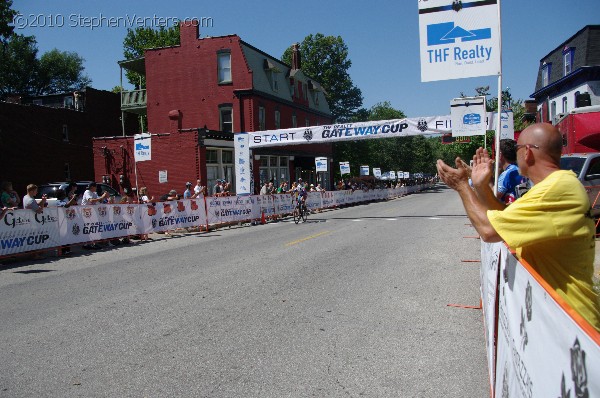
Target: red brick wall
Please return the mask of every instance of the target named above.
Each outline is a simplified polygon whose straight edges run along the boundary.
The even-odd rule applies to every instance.
[[[200,149],[197,144],[197,132],[186,132],[172,134],[152,135],[152,160],[137,163],[137,178],[139,187],[146,186],[151,194],[157,199],[173,188],[181,195],[185,189],[185,183],[189,181],[195,185],[197,179],[201,177],[198,165],[205,160],[205,155],[200,159]],[[94,159],[95,177],[97,181],[102,181],[103,176],[110,175],[113,187],[122,191],[123,186],[119,186],[119,175],[124,174],[126,181],[125,186],[136,187],[135,167],[133,147],[133,137],[125,137],[123,138],[100,138],[94,139]],[[159,183],[159,170],[167,170],[168,183]],[[206,174],[202,178],[205,184]],[[108,157],[102,154],[108,152]],[[101,149],[106,146],[106,150]]]

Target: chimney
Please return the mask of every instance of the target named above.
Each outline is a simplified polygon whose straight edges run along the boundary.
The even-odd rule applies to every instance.
[[[295,42],[292,46],[292,62],[291,60],[292,66],[292,70],[296,70],[301,69],[301,60],[299,48],[299,44]]]
[[[190,45],[194,45],[196,41],[199,37],[199,23],[198,19],[187,19],[179,22],[180,30],[180,46]]]

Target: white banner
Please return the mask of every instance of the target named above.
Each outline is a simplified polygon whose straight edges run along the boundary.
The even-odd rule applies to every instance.
[[[138,162],[151,160],[151,134],[147,133],[143,133],[139,134],[134,134],[134,156],[135,162]]]
[[[576,323],[531,274],[503,245],[500,257],[508,260],[500,262],[500,270],[497,356],[495,393],[496,397],[526,398],[537,397],[600,397],[600,338],[595,332],[596,342],[579,327]]]
[[[389,172],[390,178],[390,179],[395,180],[396,178],[396,173],[395,171],[391,171]]]
[[[235,163],[236,187],[236,193],[240,195],[252,194],[251,179],[250,154],[249,147],[249,137],[247,133],[236,133],[234,136]]]
[[[139,205],[101,204],[90,206],[72,206],[68,208],[57,208],[60,228],[61,244],[70,244],[88,242],[99,240],[109,239],[139,234],[140,228]]]
[[[490,385],[493,387],[494,383],[496,352],[495,348],[496,340],[495,342],[496,306],[496,297],[498,278],[500,255],[501,247],[505,245],[502,243],[488,243],[481,241],[481,255],[480,280],[481,300],[484,319],[484,327],[488,360],[488,366]]]
[[[486,102],[485,97],[474,97],[458,98],[452,99],[450,103],[452,124],[452,136],[462,136],[485,135],[487,126],[486,113]]]
[[[493,75],[501,74],[500,34],[499,17],[499,4],[493,0],[473,0],[469,1],[433,0],[424,1],[418,0],[419,18],[421,77],[422,82]]]
[[[343,177],[344,174],[350,174],[350,165],[348,161],[344,162],[339,162],[340,168],[340,173]]]
[[[257,206],[257,199],[260,196],[248,195],[246,196],[214,197],[207,198],[207,206],[208,224],[217,224],[231,222],[242,221],[260,218],[259,208]]]
[[[360,166],[360,175],[362,176],[366,176],[370,175],[370,167],[368,166]]]
[[[405,179],[409,179],[410,177],[410,172],[404,172],[403,174],[403,178]]]
[[[512,110],[504,110],[501,114],[501,122],[500,139],[514,139],[514,115]],[[497,130],[497,112],[490,112],[488,116],[490,120],[490,130]]]
[[[202,196],[198,198],[164,202],[158,202],[154,205],[150,204],[140,205],[141,213],[141,222],[144,233],[173,230],[179,228],[197,227],[202,225],[206,225],[206,212],[204,199]]]
[[[379,168],[373,168],[373,173],[374,177],[375,177],[379,179],[381,178],[381,169]]]
[[[59,234],[59,225],[57,208],[45,208],[43,213],[36,213],[30,209],[14,210],[8,210],[0,220],[0,256],[55,247],[60,246],[61,242]]]
[[[326,157],[316,157],[315,160],[316,172],[327,172],[328,170],[328,158]]]

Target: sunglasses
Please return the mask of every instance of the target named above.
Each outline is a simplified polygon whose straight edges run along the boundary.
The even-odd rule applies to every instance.
[[[533,144],[518,144],[516,145],[515,146],[517,152],[521,147],[533,148],[540,149],[540,146]]]

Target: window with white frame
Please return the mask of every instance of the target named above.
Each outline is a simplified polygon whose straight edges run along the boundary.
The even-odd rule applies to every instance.
[[[220,130],[224,132],[233,132],[233,126],[232,107],[230,106],[221,106],[220,108],[219,106],[220,120]]]
[[[542,67],[542,86],[544,87],[548,85],[550,81],[550,75],[551,67],[551,63],[544,63]]]
[[[280,185],[282,181],[289,181],[289,157],[285,156],[280,156],[260,155],[259,175],[261,187],[264,182],[273,181],[275,188],[276,188]]]
[[[280,112],[279,110],[275,110],[274,116],[275,122],[275,129],[280,129]]]
[[[228,51],[217,52],[218,62],[218,84],[225,83],[232,83],[231,66],[231,53]]]
[[[62,140],[66,142],[70,141],[69,140],[68,125],[64,124],[63,123],[62,130]]]
[[[568,112],[568,101],[566,96],[562,98],[562,113],[565,114]]]
[[[564,77],[572,72],[573,60],[574,49],[572,48],[567,48],[563,50],[563,53]]]
[[[552,123],[554,124],[557,113],[557,108],[556,101],[552,101],[551,104],[551,118],[550,118]]]
[[[259,106],[259,110],[258,114],[259,120],[258,122],[259,126],[258,126],[260,131],[264,131],[266,128],[265,119],[266,115],[265,113],[265,109],[263,106]]]
[[[231,183],[231,192],[235,191],[233,150],[232,149],[216,148],[207,148],[206,153],[207,181],[207,187],[210,195],[214,195],[214,187],[217,181],[223,179],[230,183]]]

